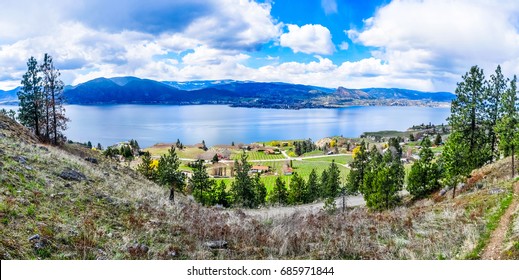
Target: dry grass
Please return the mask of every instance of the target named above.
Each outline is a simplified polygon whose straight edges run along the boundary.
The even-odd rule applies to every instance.
[[[287,217],[264,219],[248,215],[239,210],[222,210],[202,207],[179,194],[175,205],[167,201],[167,190],[146,180],[129,168],[101,157],[78,146],[68,146],[64,149],[44,147],[31,141],[20,141],[18,137],[28,133],[11,126],[7,132],[4,124],[0,132],[8,137],[0,137],[0,259],[443,259],[462,258],[474,249],[485,230],[489,213],[494,213],[501,200],[509,194],[509,188],[498,180],[493,179],[481,189],[470,189],[453,200],[447,199],[437,203],[431,200],[423,200],[411,207],[404,207],[380,213],[370,212],[364,208],[356,208],[337,214],[299,212]],[[79,182],[67,181],[58,176],[67,167],[83,173],[89,179]],[[204,247],[204,242],[223,239],[229,243],[226,249],[212,250]],[[518,219],[516,214],[509,242],[517,244],[519,234]],[[85,155],[99,158],[99,164],[93,164],[84,160]],[[504,193],[492,194],[488,191],[496,187],[504,189]],[[41,237],[38,242],[29,240],[35,233]],[[20,161],[18,156],[23,156],[27,162]],[[491,178],[491,172],[483,176]]]

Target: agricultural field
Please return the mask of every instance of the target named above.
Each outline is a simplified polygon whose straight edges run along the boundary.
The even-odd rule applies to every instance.
[[[197,159],[198,155],[204,153],[204,150],[200,149],[196,147],[185,147],[184,149],[180,150],[181,149],[176,149],[177,154],[179,158]],[[167,144],[158,144],[151,147],[144,149],[144,151],[149,151],[153,158],[154,157],[158,157],[162,155],[167,153],[167,152],[171,147],[171,145]]]
[[[298,161],[292,160],[293,171],[298,173],[298,174],[307,181],[312,169],[315,169],[319,177],[323,171],[328,168],[328,167],[331,162],[324,162]],[[284,161],[276,161],[274,162],[262,162],[261,165],[266,165],[271,167],[272,174],[268,175],[262,175],[261,180],[265,185],[268,192],[275,186],[275,182],[278,176],[280,176],[287,184],[290,183],[291,175],[286,176],[282,174],[282,168],[285,163]],[[341,181],[345,181],[346,177],[350,170],[344,166],[338,165],[339,169],[341,172]],[[224,181],[229,188],[234,178],[216,178],[216,182]],[[272,175],[277,173],[278,175]]]
[[[329,163],[333,161],[337,162],[336,163],[344,165],[353,161],[352,155],[350,154],[346,154],[342,155],[330,156],[325,157],[311,158],[304,158],[301,160],[305,161],[312,162]]]
[[[262,151],[247,151],[246,154],[248,156],[248,160],[264,160],[266,161],[271,160],[284,159],[285,157],[281,154],[267,154]],[[231,159],[238,159],[242,156],[241,155],[242,152],[236,152],[232,154],[231,155]]]

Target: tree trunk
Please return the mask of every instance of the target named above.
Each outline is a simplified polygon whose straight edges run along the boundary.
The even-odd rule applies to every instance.
[[[54,84],[52,81],[51,86],[51,90],[52,100],[51,102],[53,114],[53,127],[54,137],[53,141],[54,145],[57,145],[58,141],[57,117],[56,110],[55,95]]]
[[[515,159],[514,161],[515,155],[515,146],[516,145],[512,144],[512,180],[515,176]]]
[[[174,202],[174,197],[175,185],[177,184],[173,184],[171,188],[170,187],[170,191],[169,200],[173,202]]]

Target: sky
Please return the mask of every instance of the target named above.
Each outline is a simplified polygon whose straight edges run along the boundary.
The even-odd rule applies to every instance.
[[[224,79],[296,83],[334,88],[341,86],[349,88],[394,87],[428,91],[454,91],[463,74],[473,65],[482,67],[488,77],[500,64],[506,77],[519,73],[519,0],[342,0],[291,1],[287,0],[157,0],[152,1],[130,0],[0,0],[0,89],[11,89],[19,85],[29,57],[34,56],[41,62],[44,52],[52,55],[65,83],[75,85],[99,77],[133,76],[163,81],[215,80]]]

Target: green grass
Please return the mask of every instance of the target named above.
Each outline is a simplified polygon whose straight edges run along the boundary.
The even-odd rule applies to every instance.
[[[179,158],[197,159],[198,155],[199,155],[205,152],[201,149],[194,147],[187,147],[181,150],[177,149],[176,148],[176,152]],[[144,151],[148,151],[153,156],[160,156],[166,154],[170,148],[171,147],[165,147],[161,146],[157,147],[154,146],[149,148],[144,149]]]
[[[248,157],[248,160],[264,160],[266,161],[276,159],[284,159],[285,157],[281,154],[267,154],[261,151],[259,152],[253,151],[249,151],[245,153]],[[231,159],[238,159],[242,156],[241,155],[242,152],[239,152],[231,154]]]
[[[316,158],[311,158],[303,159],[303,161],[312,162],[330,163],[333,161],[334,161],[339,164],[346,164],[352,162],[352,155],[342,155],[338,156],[332,156]]]
[[[293,171],[298,173],[298,174],[307,181],[312,169],[316,170],[318,176],[320,176],[322,172],[328,168],[331,162],[324,162],[298,161],[292,161],[293,167]],[[275,162],[263,162],[262,165],[266,165],[270,166],[273,173],[277,173],[278,175],[262,175],[261,180],[265,185],[268,192],[275,186],[275,182],[278,176],[280,176],[288,185],[292,176],[289,175],[285,176],[282,172],[282,168],[285,163],[277,161]],[[339,169],[341,172],[341,178],[344,182],[349,171],[349,169],[339,165]],[[216,178],[215,180],[219,183],[220,181],[224,181],[229,188],[234,178]]]
[[[485,248],[489,241],[492,233],[497,227],[499,225],[500,219],[512,202],[513,198],[513,193],[509,193],[502,198],[496,210],[486,214],[486,218],[487,222],[484,230],[480,237],[476,246],[470,253],[465,256],[465,259],[480,259],[483,249]]]

